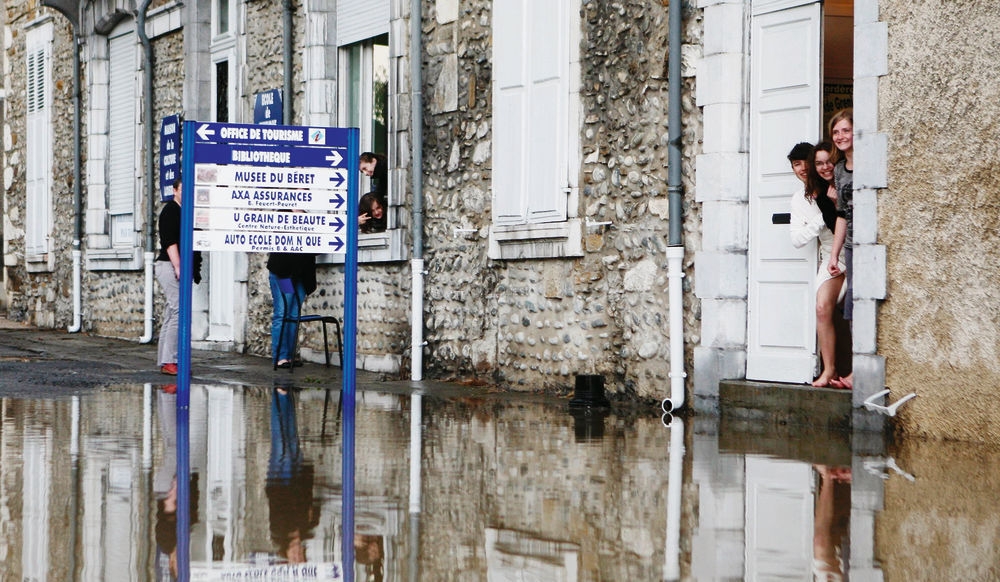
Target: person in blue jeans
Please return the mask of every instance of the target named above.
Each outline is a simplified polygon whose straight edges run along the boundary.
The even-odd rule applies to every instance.
[[[270,253],[267,263],[273,306],[271,332],[271,351],[273,360],[277,368],[289,368],[295,364],[293,351],[297,332],[297,325],[293,323],[285,323],[282,331],[282,325],[286,315],[291,318],[297,317],[305,297],[316,289],[316,273],[315,254],[303,253]],[[291,279],[292,293],[285,293],[279,285],[279,279]],[[286,303],[289,310],[286,314]]]

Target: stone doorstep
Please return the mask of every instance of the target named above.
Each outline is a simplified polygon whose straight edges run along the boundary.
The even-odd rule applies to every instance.
[[[734,420],[757,421],[769,421],[781,425],[801,427],[824,432],[831,431],[850,433],[852,429],[852,391],[823,388],[816,388],[806,385],[760,382],[740,380],[722,380],[719,385],[719,408],[721,417]]]

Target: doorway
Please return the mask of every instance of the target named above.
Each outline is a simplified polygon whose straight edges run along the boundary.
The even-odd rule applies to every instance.
[[[792,246],[788,224],[780,218],[788,215],[790,198],[802,187],[791,171],[786,155],[793,145],[802,141],[813,143],[826,138],[825,123],[837,110],[851,106],[853,89],[853,0],[761,0],[751,3],[750,58],[749,193],[747,343],[746,379],[808,384],[817,373],[814,278],[818,268],[816,243],[797,249]]]

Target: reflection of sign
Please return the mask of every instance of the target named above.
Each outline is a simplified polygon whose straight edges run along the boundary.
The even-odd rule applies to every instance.
[[[294,564],[251,564],[208,562],[190,564],[190,581],[195,582],[212,582],[226,580],[290,580],[336,582],[343,580],[342,564],[338,562]]]
[[[212,230],[196,230],[193,234],[193,250],[265,252],[306,253],[340,253],[343,249],[345,242],[342,236],[328,233],[308,234],[281,232],[247,232]]]
[[[268,232],[324,233],[339,233],[345,228],[343,213],[310,213],[218,208],[195,208],[195,227],[217,230],[232,230]]]
[[[273,89],[255,95],[254,108],[254,123],[262,125],[281,125],[283,122],[283,106],[281,93],[279,89]]]
[[[163,118],[161,122],[160,137],[160,183],[161,201],[171,200],[173,196],[172,185],[180,173],[180,145],[179,116],[171,115]]]

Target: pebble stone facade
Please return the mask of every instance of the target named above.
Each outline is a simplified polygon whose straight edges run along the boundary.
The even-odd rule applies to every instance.
[[[488,259],[488,234],[491,218],[492,70],[491,1],[426,0],[422,15],[424,122],[423,158],[425,293],[425,374],[430,377],[483,381],[521,390],[571,391],[576,374],[604,374],[610,392],[650,399],[666,397],[670,373],[666,264],[668,224],[667,179],[667,3],[637,0],[613,4],[583,0],[579,7],[579,62],[580,203],[574,214],[595,225],[584,227],[583,257],[530,260]],[[24,267],[22,243],[24,175],[23,116],[9,116],[5,128],[5,263],[8,317],[46,327],[65,327],[71,318],[72,174],[70,85],[60,80],[56,88],[56,144],[54,272],[30,273]],[[358,356],[362,367],[406,376],[410,357],[410,263],[403,259],[362,263],[359,275]],[[283,65],[280,50],[282,3],[274,1],[241,2],[237,48],[245,65],[238,68],[239,106],[229,121],[249,122],[255,93],[282,87]],[[699,309],[693,294],[693,257],[700,240],[698,207],[694,202],[693,163],[700,143],[692,58],[700,39],[698,9],[686,3],[684,39],[683,138],[686,350],[688,366],[697,337]],[[83,271],[83,331],[111,337],[138,338],[143,332],[143,269]],[[399,201],[396,221],[410,245],[409,109],[408,2],[393,2],[390,49],[394,72],[390,98],[393,178]],[[203,34],[203,29],[169,25],[151,36],[154,49],[154,118],[190,110],[191,35]],[[6,3],[8,111],[20,111],[24,80],[22,27],[37,18],[49,18],[56,24],[55,79],[70,79],[70,28],[64,15],[25,0]],[[265,356],[269,355],[270,296],[263,254],[246,259],[246,329],[234,348]],[[315,101],[326,99],[334,110],[337,102],[327,87],[305,80],[303,50],[293,58],[293,124],[316,118]],[[343,298],[342,265],[324,260],[319,269],[319,289],[309,302],[310,310],[340,313]],[[293,21],[296,46],[316,41],[300,8]],[[302,342],[313,358],[322,349],[320,328],[305,325]],[[144,239],[146,208],[136,209],[138,237]],[[152,8],[183,13],[166,1]],[[158,316],[162,299],[157,288],[155,310]],[[319,2],[304,8],[320,14]],[[85,90],[84,111],[91,105]]]

